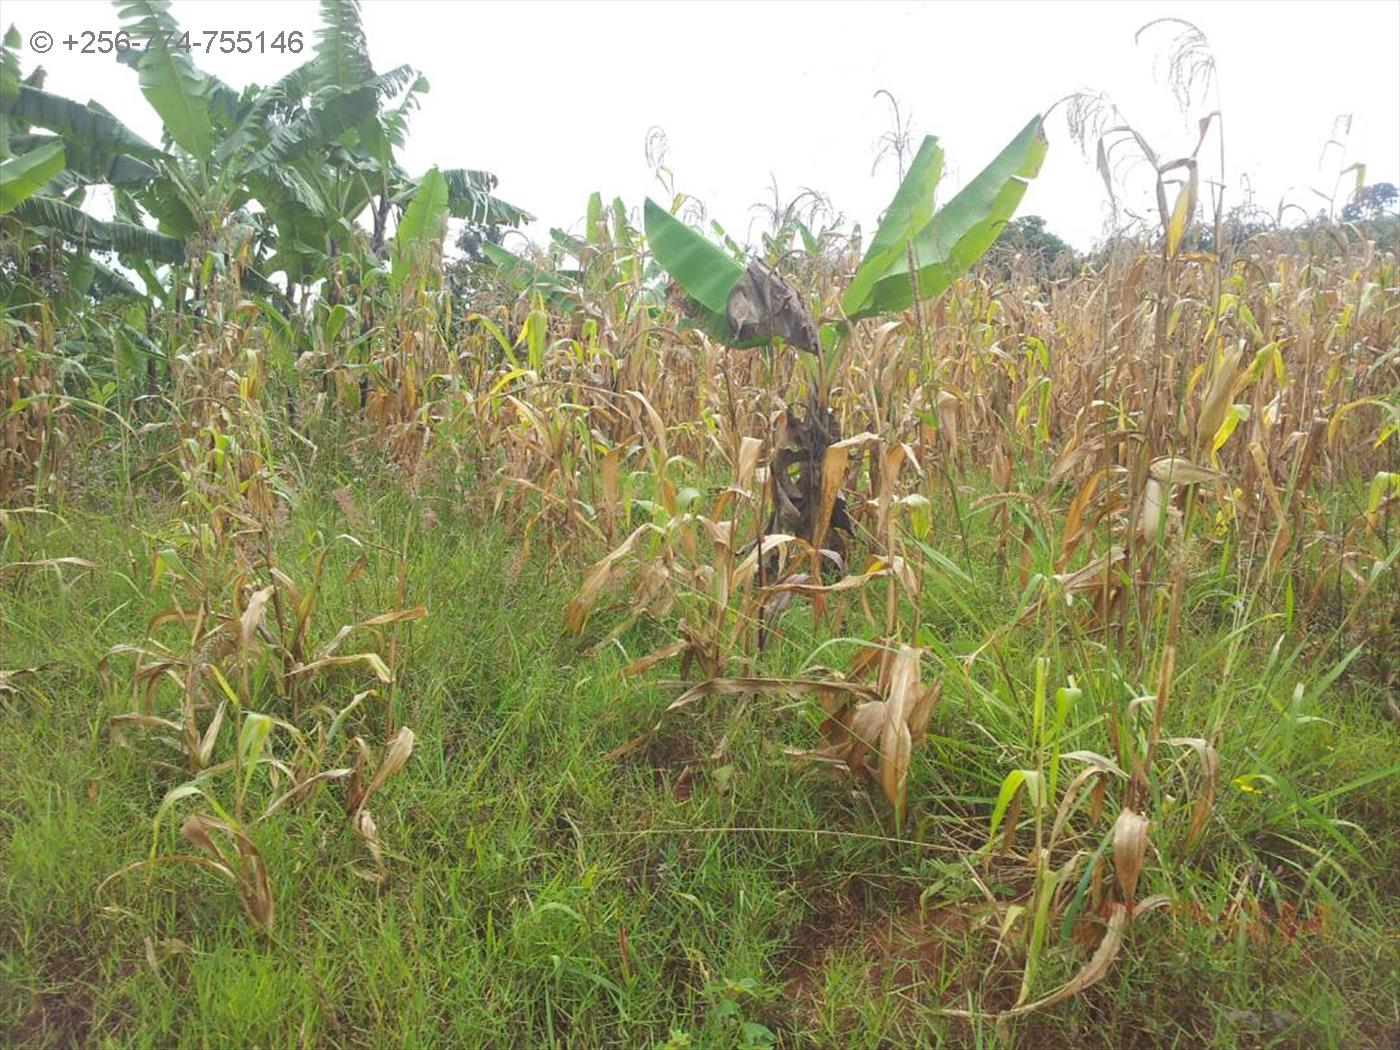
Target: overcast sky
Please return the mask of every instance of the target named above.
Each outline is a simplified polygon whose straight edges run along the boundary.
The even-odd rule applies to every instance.
[[[702,198],[712,215],[743,240],[774,179],[785,199],[807,186],[826,192],[845,215],[870,227],[898,181],[893,161],[871,174],[880,135],[890,127],[889,106],[874,93],[885,88],[899,100],[916,136],[938,134],[949,159],[940,199],[973,175],[1035,114],[1080,88],[1105,91],[1164,157],[1189,152],[1203,107],[1183,118],[1153,61],[1167,33],[1134,44],[1135,30],[1156,17],[1188,18],[1203,30],[1217,59],[1230,196],[1238,204],[1245,178],[1258,204],[1273,212],[1284,198],[1315,212],[1323,203],[1308,188],[1332,189],[1339,169],[1357,160],[1367,165],[1367,182],[1400,182],[1400,2],[1367,2],[865,3],[465,3],[365,0],[364,20],[376,69],[410,62],[432,82],[401,160],[415,174],[431,166],[485,168],[500,176],[499,195],[539,216],[530,233],[540,239],[551,225],[577,227],[593,189],[638,206],[645,195],[663,197],[643,152],[649,127],[664,128],[677,189]],[[114,8],[100,0],[4,0],[0,19],[22,31],[21,67],[46,66],[49,90],[72,97],[97,99],[143,135],[157,141],[160,125],[139,92],[135,74],[106,56],[69,54],[61,42],[71,32],[119,27]],[[1083,247],[1103,230],[1108,202],[1097,173],[1056,118],[1050,125],[1051,151],[1020,212],[1044,215],[1050,228]],[[187,29],[302,30],[311,42],[319,17],[313,0],[175,0],[173,13]],[[197,63],[235,86],[273,81],[310,54],[195,57]],[[1340,113],[1354,116],[1345,151],[1323,151]],[[55,49],[41,58],[27,44],[37,29],[54,34]],[[1213,138],[1203,154],[1213,175],[1218,154]]]

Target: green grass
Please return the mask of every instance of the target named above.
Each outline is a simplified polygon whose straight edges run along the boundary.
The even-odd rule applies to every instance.
[[[151,584],[152,553],[169,543],[175,508],[152,496],[123,511],[92,498],[55,516],[13,518],[4,560],[80,555],[98,567],[20,570],[0,578],[0,669],[46,665],[0,698],[0,1031],[9,1045],[444,1045],[781,1045],[1383,1046],[1397,1038],[1400,785],[1378,685],[1352,669],[1314,690],[1340,657],[1335,639],[1255,610],[1232,651],[1227,596],[1205,573],[1188,592],[1169,733],[1193,737],[1222,722],[1220,799],[1204,840],[1187,855],[1167,808],[1141,893],[1168,892],[1220,919],[1206,923],[1183,908],[1144,917],[1107,978],[1080,997],[1004,1029],[941,1015],[943,1007],[990,1011],[1011,1005],[1019,989],[1026,928],[1015,926],[999,949],[999,903],[1026,902],[1017,867],[966,855],[984,831],[1002,776],[1031,760],[1029,705],[1037,654],[1050,655],[1052,689],[1074,673],[1085,691],[1062,749],[1108,750],[1095,695],[1147,690],[1127,659],[1088,635],[1050,643],[1030,625],[964,674],[958,660],[1014,615],[1016,589],[997,583],[993,539],[973,534],[972,585],[931,570],[924,600],[927,641],[949,666],[929,745],[916,754],[900,841],[878,791],[782,753],[816,743],[812,711],[786,700],[710,701],[675,716],[650,743],[619,762],[604,755],[657,720],[674,667],[624,681],[621,668],[666,638],[663,626],[644,624],[593,656],[560,632],[583,558],[550,565],[541,536],[522,563],[511,527],[477,512],[462,494],[429,497],[437,522],[381,477],[351,483],[354,521],[329,494],[347,480],[327,473],[315,490],[296,493],[278,540],[278,563],[298,578],[319,545],[348,530],[370,545],[368,570],[346,582],[354,551],[333,543],[314,636],[399,605],[393,550],[410,549],[404,605],[427,604],[429,617],[403,628],[394,712],[418,732],[414,756],[371,805],[389,856],[385,883],[356,876],[369,861],[331,791],[256,828],[279,913],[274,934],[262,935],[242,917],[229,884],[183,865],[129,873],[96,894],[107,875],[147,854],[154,810],[180,776],[152,764],[157,747],[138,731],[117,747],[107,720],[129,706],[129,662],[114,662],[110,690],[96,668],[111,645],[142,640],[148,619],[168,603],[167,582]],[[794,673],[817,645],[805,606],[796,606],[761,663],[768,674]],[[1232,900],[1327,913],[1318,929],[1228,920]],[[1073,975],[1085,958],[1053,935],[1034,988],[1042,996]],[[320,687],[342,702],[367,683],[349,671]],[[587,633],[599,638],[610,620],[603,612]],[[162,850],[180,849],[167,826]],[[818,659],[839,664],[839,645]]]

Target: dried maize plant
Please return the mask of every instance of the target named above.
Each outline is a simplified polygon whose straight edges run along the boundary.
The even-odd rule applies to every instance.
[[[525,528],[526,540],[537,523],[548,523],[557,557],[573,537],[581,535],[615,539],[621,530],[634,528],[636,513],[673,516],[679,512],[676,476],[688,464],[684,457],[673,455],[666,426],[647,396],[631,389],[620,394],[593,395],[587,404],[565,401],[543,406],[537,399],[505,395],[503,418],[514,422],[503,430],[506,441],[497,508],[514,492],[518,509],[525,509],[526,499],[534,501]]]
[[[504,463],[499,469],[496,503],[497,513],[513,495],[513,509],[523,516],[528,515],[522,536],[526,546],[538,525],[561,556],[566,540],[583,529],[597,533],[590,504],[584,500],[583,481],[585,469],[593,465],[593,440],[587,426],[589,411],[583,407],[565,404],[549,406],[506,394],[500,434]]]
[[[349,361],[332,361],[332,374],[348,373],[331,381],[356,404],[368,428],[360,441],[388,456],[411,477],[416,474],[434,434],[440,400],[450,398],[459,384],[443,328],[450,318],[449,299],[439,286],[439,272],[432,262],[436,239],[425,243],[423,255],[414,255],[396,288],[391,280],[390,297]],[[428,200],[420,195],[414,203]]]
[[[357,442],[387,456],[414,481],[435,432],[443,401],[451,401],[460,387],[462,376],[449,342],[453,321],[451,295],[443,280],[441,247],[454,192],[446,176],[435,167],[418,180],[400,218],[390,249],[389,271],[376,268],[371,253],[357,250],[361,294],[354,303],[343,302],[339,285],[313,311],[313,321],[299,338],[312,344],[296,361],[296,370],[321,384],[324,394],[369,424]]]
[[[1084,705],[1084,693],[1073,681],[1054,692],[1052,705],[1048,688],[1049,660],[1037,659],[1031,707],[1033,762],[1006,775],[991,816],[983,864],[1008,866],[1007,882],[1029,866],[1032,876],[1029,901],[1007,906],[1001,932],[1003,942],[1014,924],[1027,925],[1027,951],[1020,994],[1015,1005],[998,1016],[1008,1018],[1048,1006],[1075,994],[1102,978],[1116,957],[1129,924],[1144,913],[1169,904],[1168,895],[1140,896],[1139,888],[1148,860],[1153,825],[1167,819],[1150,820],[1143,810],[1149,795],[1160,796],[1169,786],[1191,801],[1182,833],[1186,850],[1198,843],[1212,814],[1220,776],[1219,757],[1207,739],[1161,737],[1162,717],[1169,704],[1174,646],[1168,645],[1155,694],[1134,699],[1124,712],[1110,712],[1118,728],[1110,736],[1130,759],[1125,763],[1095,751],[1063,751],[1062,743]],[[1058,990],[1031,1002],[1030,997],[1038,969],[1056,931],[1065,948],[1072,941],[1095,951],[1080,971]],[[1017,831],[1028,808],[1034,838],[1028,855],[1014,855]],[[1160,743],[1175,749],[1164,764],[1156,753]],[[1111,819],[1106,812],[1110,798],[1117,804],[1117,815]],[[1174,811],[1170,823],[1180,825]]]
[[[653,476],[654,501],[648,501],[652,519],[636,526],[618,546],[586,572],[578,593],[565,609],[564,622],[568,631],[580,635],[602,596],[627,587],[626,617],[606,635],[605,643],[619,637],[645,614],[662,620],[677,612],[677,639],[629,666],[628,673],[635,674],[671,657],[681,656],[683,672],[696,662],[706,677],[718,676],[749,635],[757,618],[760,595],[757,583],[759,556],[757,545],[743,559],[738,554],[744,546],[744,509],[757,507],[756,476],[763,443],[755,438],[740,439],[730,484],[713,497],[708,514],[698,513],[705,496],[696,488],[677,490],[666,473],[670,460],[663,433],[658,434],[651,458],[660,477]],[[763,553],[786,558],[794,537],[770,535],[763,539]],[[602,482],[607,490],[617,485],[611,470]]]
[[[921,652],[909,645],[866,645],[855,657],[847,681],[860,682],[873,675],[874,681],[867,695],[847,692],[822,696],[822,707],[825,717],[819,729],[827,744],[818,750],[789,752],[797,757],[836,761],[855,773],[878,783],[894,811],[897,823],[902,820],[907,805],[907,783],[912,753],[925,742],[927,727],[941,695],[941,679],[926,686],[921,680]]]
[[[539,530],[560,541],[555,556],[578,534],[597,536],[617,523],[604,506],[598,480],[602,473],[615,479],[621,458],[640,443],[665,434],[655,410],[640,392],[611,390],[602,380],[616,377],[611,353],[597,344],[595,327],[588,327],[587,343],[559,333],[559,319],[547,312],[539,298],[521,320],[518,336],[512,339],[501,325],[514,323],[506,316],[471,315],[470,332],[459,356],[465,377],[442,404],[433,428],[450,435],[460,474],[466,475],[468,465],[496,477],[494,509],[525,517],[525,543]]]
[[[166,323],[168,382],[166,394],[175,435],[182,440],[200,436],[205,429],[233,429],[248,416],[261,414],[261,399],[266,388],[270,341],[266,327],[254,323],[271,309],[243,297],[240,285],[251,238],[246,227],[230,224],[226,232],[190,246],[195,258],[203,259],[203,265],[192,270],[197,306],[191,313],[176,312]]]
[[[143,643],[116,647],[98,668],[111,688],[110,660],[120,655],[136,658],[131,683],[136,708],[111,720],[113,742],[124,745],[133,730],[149,733],[180,760],[190,779],[170,789],[154,820],[152,852],[145,865],[162,864],[160,831],[166,817],[183,800],[199,796],[208,808],[193,812],[182,831],[200,852],[174,856],[217,872],[233,883],[245,915],[270,930],[274,914],[265,865],[255,843],[256,810],[271,813],[288,801],[303,798],[313,785],[352,775],[343,761],[352,745],[320,727],[326,722],[343,726],[359,702],[337,718],[320,699],[337,669],[370,675],[382,685],[392,684],[399,623],[424,616],[422,607],[385,614],[344,627],[323,642],[314,641],[314,616],[321,589],[325,550],[313,556],[309,581],[300,586],[279,565],[273,548],[283,498],[271,426],[264,412],[267,379],[262,348],[246,344],[236,324],[224,325],[183,364],[180,382],[190,384],[189,403],[177,417],[178,440],[169,458],[184,491],[170,544],[155,554],[152,585],[166,584],[173,603],[150,619]],[[347,639],[388,630],[388,660],[375,647],[349,653]],[[378,838],[357,824],[358,806],[351,825],[377,852]],[[384,727],[390,737],[395,731],[391,707],[385,703]],[[267,746],[274,727],[286,750]],[[349,571],[356,575],[366,567],[362,556]],[[367,725],[358,735],[377,736]]]
[[[702,584],[709,598],[709,610],[685,619],[686,639],[665,648],[671,656],[686,651],[698,657],[709,675],[717,674],[715,654],[731,651],[744,627],[757,627],[760,645],[764,629],[796,595],[812,597],[819,611],[825,594],[852,590],[877,577],[913,576],[886,540],[893,504],[893,483],[903,462],[914,457],[907,445],[881,451],[873,433],[840,441],[833,414],[814,396],[803,415],[783,408],[770,429],[776,440],[758,500],[752,491],[764,442],[730,431],[723,416],[717,416],[709,435],[716,450],[732,464],[734,482],[721,493],[710,516],[685,517],[682,510],[694,506],[700,490],[675,488],[669,469],[680,460],[669,453],[670,430],[653,404],[638,391],[625,392],[651,471],[647,506],[654,521],[634,531],[625,543],[592,569],[565,620],[577,632],[600,590],[617,580],[642,546],[660,555],[633,591],[639,611],[669,584],[695,589]],[[795,291],[761,268],[754,268],[731,295],[729,315],[737,328],[753,324],[784,325],[801,340],[815,335],[815,328],[797,304]],[[846,573],[852,527],[841,490],[867,450],[872,450],[870,472],[877,488],[868,504],[875,531],[887,553],[884,560],[827,588],[822,583],[824,568]],[[694,558],[697,525],[709,533],[715,561],[682,569],[675,552]],[[608,450],[602,469],[605,508],[616,504],[617,491],[616,451]],[[737,618],[730,618],[729,604],[757,577],[757,606],[750,595],[740,597]],[[754,522],[724,517],[732,501],[735,510],[753,509]],[[788,571],[793,553],[805,552],[805,566]],[[611,637],[630,626],[631,616]]]
[[[582,238],[554,228],[548,248],[527,259],[491,243],[482,247],[494,270],[498,298],[506,298],[507,324],[499,316],[494,320],[503,329],[520,325],[525,311],[540,303],[566,323],[565,335],[594,359],[587,378],[594,384],[612,389],[642,387],[642,377],[633,366],[650,358],[632,351],[643,345],[665,300],[654,265],[646,259],[642,238],[620,198],[605,206],[601,194],[593,193],[588,200]]]
[[[1069,457],[1087,440],[1099,441],[1100,456],[1079,458],[1071,517],[1077,524],[1088,509],[1097,524],[1118,512],[1089,504],[1090,489],[1105,504],[1125,503],[1130,509],[1101,564],[1106,567],[1126,558],[1138,586],[1151,575],[1150,546],[1166,535],[1164,525],[1190,530],[1193,514],[1208,523],[1212,510],[1197,495],[1216,497],[1215,522],[1227,525],[1226,543],[1248,545],[1270,574],[1299,553],[1309,486],[1331,457],[1322,440],[1332,415],[1394,386],[1396,374],[1384,351],[1394,337],[1394,296],[1376,279],[1394,270],[1364,242],[1357,251],[1345,237],[1324,243],[1324,264],[1299,267],[1297,257],[1271,248],[1264,237],[1222,252],[1190,250],[1186,236],[1199,182],[1195,159],[1216,115],[1204,115],[1195,147],[1186,159],[1164,163],[1139,132],[1126,124],[1098,125],[1099,164],[1112,194],[1118,153],[1146,161],[1154,176],[1161,228],[1154,249],[1109,264],[1109,287],[1097,280],[1089,291],[1102,299],[1101,319],[1084,306],[1084,352],[1074,353],[1063,338],[1035,337],[1064,376],[1049,378],[1054,394],[1097,376],[1098,386],[1074,391],[1081,413],[1072,420]],[[1184,172],[1174,205],[1168,206],[1169,174]],[[1174,46],[1205,47],[1188,32]],[[1121,290],[1113,296],[1113,267],[1121,267]],[[1364,463],[1366,444],[1352,445]],[[1070,586],[1089,582],[1076,572]]]
[[[13,321],[0,327],[0,506],[15,506],[29,497],[37,504],[39,495],[57,480],[65,448],[78,436],[75,431],[85,425],[68,398],[64,398],[54,370],[57,362],[52,322],[47,315],[32,323]]]
[[[149,731],[157,743],[179,757],[191,778],[168,790],[154,820],[151,858],[115,872],[108,882],[135,868],[175,861],[200,864],[234,882],[243,911],[251,921],[271,929],[273,912],[265,865],[252,837],[256,825],[282,808],[305,804],[318,784],[346,780],[345,808],[352,830],[363,839],[374,862],[373,878],[384,876],[382,845],[366,804],[387,778],[403,766],[412,747],[412,730],[394,726],[391,706],[385,699],[382,729],[367,721],[364,704],[394,682],[393,668],[377,647],[350,651],[346,641],[426,616],[422,606],[383,614],[343,627],[319,644],[310,636],[326,558],[324,549],[313,560],[312,577],[303,588],[273,565],[270,583],[257,587],[241,574],[230,584],[229,605],[222,609],[173,550],[158,555],[157,574],[176,583],[177,603],[152,618],[144,644],[115,646],[98,668],[111,689],[111,658],[132,655],[136,662],[131,684],[139,709],[111,718],[113,743],[126,744],[131,730]],[[160,830],[172,810],[184,800],[197,797],[209,808],[190,814],[181,833],[202,851],[195,855],[159,855]],[[379,686],[356,694],[349,704],[336,711],[322,698],[344,677],[340,669],[375,679]],[[364,779],[373,755],[365,739],[381,732],[393,738],[372,777]],[[160,641],[174,629],[181,635],[179,643]],[[274,728],[285,746],[280,750],[271,744]],[[173,692],[179,698],[173,711],[165,698]],[[389,639],[388,652],[397,651],[397,638]],[[157,761],[159,767],[178,769],[173,763]],[[350,571],[363,570],[363,558]]]
[[[703,679],[666,708],[663,719],[703,698],[716,695],[796,694],[821,698],[826,748],[793,754],[838,764],[879,784],[901,822],[906,804],[905,788],[912,751],[921,744],[941,686],[920,682],[918,650],[892,640],[901,627],[899,609],[916,606],[920,583],[916,572],[894,545],[897,504],[892,495],[899,466],[911,453],[902,445],[886,450],[873,435],[863,434],[828,447],[823,462],[827,519],[853,452],[883,458],[882,489],[867,503],[877,533],[888,537],[884,553],[872,556],[862,571],[849,571],[842,556],[789,533],[768,532],[737,554],[734,539],[743,521],[738,510],[757,505],[754,477],[763,446],[755,437],[741,438],[734,483],[718,495],[712,516],[676,519],[674,530],[644,525],[587,573],[580,591],[566,611],[566,627],[578,633],[603,592],[625,585],[631,611],[604,640],[615,640],[642,615],[678,615],[679,638],[628,664],[623,673],[631,677],[679,656],[683,679],[697,668]],[[729,676],[733,655],[751,652],[793,599],[808,598],[818,618],[825,612],[844,623],[854,602],[879,641],[860,650],[848,675],[818,668],[801,679],[776,680]],[[887,589],[883,616],[872,606],[870,590],[884,583]],[[640,745],[660,727],[661,723],[613,753],[620,756]],[[818,566],[834,567],[836,582],[824,583]],[[637,556],[649,541],[651,554],[646,561]],[[666,586],[691,587],[673,596]],[[735,517],[719,518],[732,504]],[[764,564],[767,583],[758,582]]]

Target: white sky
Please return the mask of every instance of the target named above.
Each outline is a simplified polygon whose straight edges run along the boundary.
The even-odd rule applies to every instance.
[[[1314,212],[1322,205],[1305,187],[1331,189],[1341,166],[1366,162],[1368,182],[1400,182],[1400,1],[1305,2],[697,3],[433,3],[420,0],[364,0],[364,19],[375,68],[411,63],[433,86],[414,119],[402,163],[415,175],[430,166],[485,168],[500,176],[499,194],[539,216],[530,236],[543,240],[549,225],[577,227],[593,189],[637,207],[645,195],[664,197],[643,157],[646,133],[654,124],[666,130],[677,189],[697,196],[742,241],[774,177],[786,200],[808,185],[829,194],[837,208],[869,230],[897,182],[893,161],[871,174],[879,136],[890,126],[888,105],[872,96],[883,87],[899,99],[916,135],[938,134],[949,158],[940,199],[973,175],[1036,113],[1077,88],[1105,90],[1164,157],[1181,155],[1194,145],[1196,112],[1184,120],[1152,64],[1165,32],[1135,45],[1134,32],[1150,19],[1171,16],[1193,20],[1208,36],[1219,66],[1230,200],[1240,202],[1241,175],[1249,178],[1257,202],[1272,212],[1285,196]],[[60,42],[70,33],[119,26],[114,7],[99,0],[2,0],[0,22],[22,31],[21,67],[46,66],[50,91],[80,99],[95,98],[153,142],[160,125],[139,92],[135,74],[108,56],[69,54]],[[196,63],[236,86],[273,81],[307,57],[319,19],[313,0],[175,0],[172,11],[186,29],[303,30],[309,45],[304,55],[196,55]],[[1045,215],[1051,230],[1084,247],[1100,233],[1108,211],[1100,178],[1057,119],[1050,125],[1051,151],[1020,212]],[[1320,160],[1338,114],[1355,114],[1344,160],[1336,149]],[[28,36],[42,28],[60,43],[42,59],[28,48]],[[1213,138],[1203,153],[1213,174],[1216,152]]]

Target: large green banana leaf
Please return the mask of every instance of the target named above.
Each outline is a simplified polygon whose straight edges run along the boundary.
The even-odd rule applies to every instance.
[[[168,0],[125,0],[119,13],[125,27],[132,35],[147,40],[146,46],[135,59],[127,58],[138,69],[141,90],[161,119],[169,137],[190,155],[201,160],[208,158],[214,145],[214,133],[210,115],[210,80],[196,68],[188,53],[169,43],[172,36],[178,38],[178,24],[170,14]],[[128,57],[137,54],[134,48],[125,53]]]
[[[936,190],[942,171],[944,154],[935,136],[926,136],[894,198],[882,217],[872,242],[843,297],[842,306],[848,316],[855,316],[868,299],[877,281],[888,273],[898,258],[906,254],[908,245],[933,217]]]
[[[744,274],[744,266],[703,236],[648,198],[644,208],[645,231],[653,254],[685,292],[709,311],[723,317],[729,294]]]
[[[363,28],[358,0],[321,0],[320,11],[322,26],[317,33],[315,61],[319,86],[349,90],[373,80],[374,72],[369,58],[366,36]]]
[[[415,258],[421,258],[443,235],[448,214],[448,186],[445,178],[437,168],[432,168],[420,181],[415,194],[399,222],[392,251],[391,270],[391,285],[399,289],[408,276]]]
[[[64,170],[65,154],[61,142],[41,146],[18,156],[7,158],[0,162],[0,214],[9,213],[40,190]]]
[[[157,169],[145,161],[162,157],[161,151],[143,139],[95,102],[84,104],[26,85],[20,85],[12,97],[7,97],[1,109],[22,124],[51,131],[62,137],[65,145],[66,167],[88,180],[116,184],[140,184],[157,177]]]
[[[378,100],[372,88],[362,88],[352,92],[335,96],[323,104],[317,106],[290,123],[276,129],[271,135],[267,144],[249,158],[248,167],[254,170],[301,157],[310,148],[325,146],[367,117],[377,112]]]
[[[1015,212],[1031,180],[1038,174],[1048,148],[1041,116],[1036,115],[982,172],[940,209],[903,250],[895,255],[861,298],[843,302],[843,309],[850,318],[900,311],[913,303],[915,279],[922,299],[936,298],[986,252]],[[916,275],[911,280],[911,261]]]
[[[184,241],[124,222],[106,222],[90,217],[79,208],[54,198],[38,195],[23,201],[15,207],[14,212],[27,226],[46,228],[68,240],[94,250],[114,251],[140,257],[157,262],[182,262],[185,257]]]
[[[17,153],[58,143],[64,145],[66,173],[74,186],[84,183],[103,183],[116,186],[143,186],[159,175],[158,168],[127,154],[108,152],[99,147],[86,147],[72,137],[30,133],[10,136],[10,149]]]
[[[451,216],[482,225],[518,226],[533,219],[531,214],[494,196],[493,192],[498,181],[496,176],[488,172],[464,169],[446,169],[442,172],[449,190],[449,207]]]

